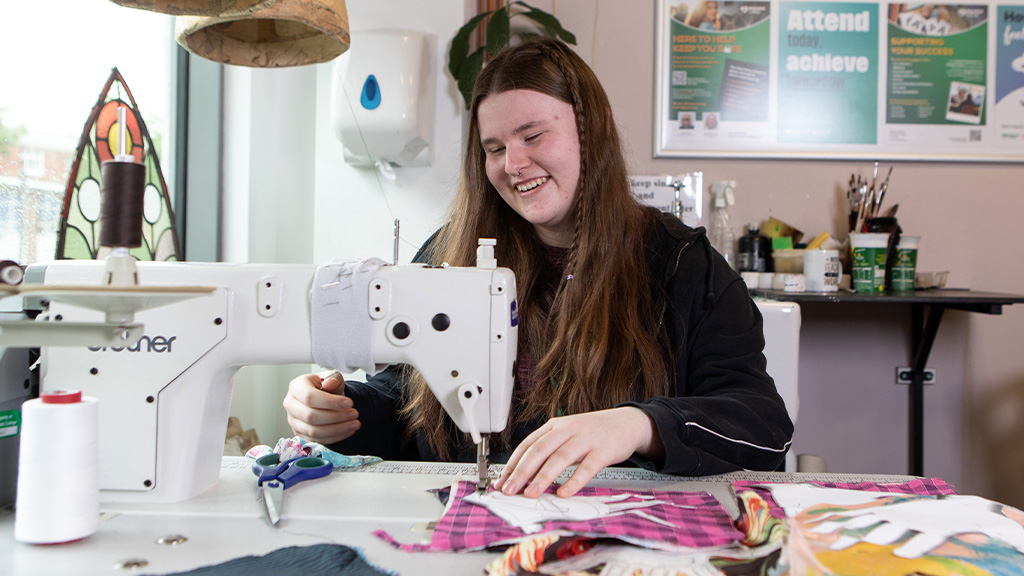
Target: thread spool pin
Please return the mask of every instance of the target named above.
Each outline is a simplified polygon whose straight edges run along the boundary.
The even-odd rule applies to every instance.
[[[103,224],[100,230],[99,244],[112,249],[106,260],[103,283],[112,286],[133,286],[138,284],[137,271],[134,258],[130,254],[130,249],[142,246],[142,227],[145,187],[145,165],[135,161],[134,156],[129,153],[128,143],[129,135],[126,107],[120,106],[117,111],[118,133],[117,152],[113,160],[101,164],[101,219]],[[108,321],[126,321],[123,317],[115,320],[108,318]]]

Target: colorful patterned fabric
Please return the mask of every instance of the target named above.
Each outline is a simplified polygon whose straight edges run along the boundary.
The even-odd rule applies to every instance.
[[[544,524],[544,532],[603,538],[611,537],[627,542],[651,548],[678,550],[725,546],[740,542],[745,537],[733,524],[729,514],[712,495],[705,492],[632,491],[586,487],[578,493],[582,496],[614,496],[622,494],[634,494],[658,499],[667,503],[642,509],[645,515],[625,514],[585,521],[551,521]],[[401,544],[381,530],[374,534],[407,551],[451,551],[474,550],[514,543],[528,538],[522,530],[508,525],[485,508],[464,501],[465,496],[476,490],[475,482],[463,481],[458,484],[457,493],[435,529],[431,545]],[[656,521],[643,517],[651,515]]]
[[[864,491],[883,492],[891,492],[915,495],[948,495],[957,494],[956,490],[941,478],[921,478],[898,484],[884,484],[872,482],[853,482],[849,483],[827,482],[808,482],[812,484],[824,487]],[[761,486],[762,482],[744,481],[735,481],[732,483],[735,493],[739,496],[744,490],[754,490],[768,504],[771,515],[777,518],[786,518],[785,512],[776,504],[769,491]]]
[[[350,456],[341,454],[327,448],[320,444],[306,440],[297,436],[292,438],[281,438],[274,448],[264,445],[254,446],[246,453],[246,457],[255,460],[270,454],[279,454],[281,461],[302,456],[313,456],[322,458],[331,462],[335,469],[352,468],[382,461],[378,456]]]
[[[755,546],[739,545],[688,551],[684,553],[645,549],[612,539],[596,539],[574,536],[560,536],[550,533],[537,536],[511,546],[498,558],[488,564],[485,571],[488,576],[522,576],[536,574],[575,576],[601,576],[618,575],[627,576],[781,576],[787,572],[782,562],[783,539],[780,532],[774,531],[776,537],[771,542]],[[784,521],[768,517],[777,525],[785,525]],[[755,493],[747,491],[753,498],[758,499]]]
[[[531,538],[506,549],[502,556],[488,564],[485,570],[488,576],[512,576],[520,574],[526,574],[537,573],[541,565],[554,561],[570,558],[591,549],[598,540],[581,537],[563,537],[550,533],[546,533]]]
[[[909,495],[883,498],[865,504],[842,506],[824,505],[808,508],[787,521],[791,526],[788,548],[790,573],[805,576],[903,576],[925,574],[932,576],[1007,576],[1024,574],[1024,556],[1007,542],[977,532],[957,534],[935,543],[936,547],[919,556],[906,554],[899,551],[924,534],[912,529],[893,539],[892,525],[873,524],[866,526],[853,522],[836,530],[823,528],[823,524],[842,520],[842,515],[884,513],[886,508],[941,497]],[[989,510],[1024,526],[1024,513],[1009,506],[1002,506],[997,510]],[[889,536],[877,538],[875,532],[879,527],[887,531]],[[880,514],[879,522],[884,523]]]
[[[756,546],[783,540],[788,528],[783,518],[778,518],[772,514],[772,507],[765,499],[762,491],[748,490],[737,490],[737,497],[741,512],[741,516],[736,522],[737,528],[744,532],[745,537],[742,543],[747,546]]]
[[[782,561],[782,549],[788,529],[787,521],[770,516],[768,504],[754,491],[746,490],[741,493],[742,516],[736,525],[748,535],[742,544],[718,549],[708,549],[682,554],[642,549],[617,540],[543,534],[509,547],[501,556],[490,563],[486,569],[487,576],[523,576],[533,574],[580,576],[616,575],[761,576],[786,574],[786,568]]]

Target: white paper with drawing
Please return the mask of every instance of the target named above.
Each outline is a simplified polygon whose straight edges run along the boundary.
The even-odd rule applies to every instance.
[[[476,493],[466,496],[464,500],[484,507],[510,525],[521,529],[526,533],[533,533],[542,529],[543,523],[551,521],[584,521],[624,514],[635,514],[657,523],[675,527],[666,521],[645,513],[640,509],[660,505],[680,506],[653,497],[628,494],[620,494],[612,496],[577,496],[562,498],[546,492],[537,498],[530,498],[520,495],[509,496],[499,492],[489,492],[484,494]],[[630,498],[640,499],[640,502],[623,502]]]
[[[766,484],[762,487],[771,491],[773,499],[792,517],[804,510],[819,505],[852,506],[869,503],[884,497],[894,497],[894,502],[868,508],[822,513],[812,531],[819,533],[837,533],[841,536],[829,547],[834,550],[842,550],[860,542],[882,545],[894,544],[909,536],[893,553],[903,558],[916,558],[926,554],[957,534],[980,533],[1003,542],[1024,554],[1024,511],[976,496],[947,495],[939,496],[920,496],[881,492],[872,492],[820,487],[806,484]],[[851,531],[871,528],[858,536]]]

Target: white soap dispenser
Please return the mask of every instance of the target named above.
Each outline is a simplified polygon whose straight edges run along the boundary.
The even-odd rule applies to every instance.
[[[343,144],[345,162],[355,165],[385,165],[399,167],[424,167],[430,165],[430,146],[432,142],[436,78],[434,59],[436,52],[436,37],[429,33],[407,30],[371,30],[352,33],[352,47],[335,61],[331,92],[331,119],[336,135]]]

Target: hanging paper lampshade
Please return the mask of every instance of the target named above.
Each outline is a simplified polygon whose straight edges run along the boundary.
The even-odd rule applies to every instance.
[[[279,0],[269,7],[241,15],[203,16],[181,16],[176,19],[176,36],[178,43],[194,54],[220,63],[265,68],[297,66],[331,61],[347,50],[350,44],[347,12],[344,0]]]
[[[277,0],[109,0],[114,3],[124,7],[133,8],[174,15],[218,16],[236,14],[242,14],[265,8],[272,4]]]

